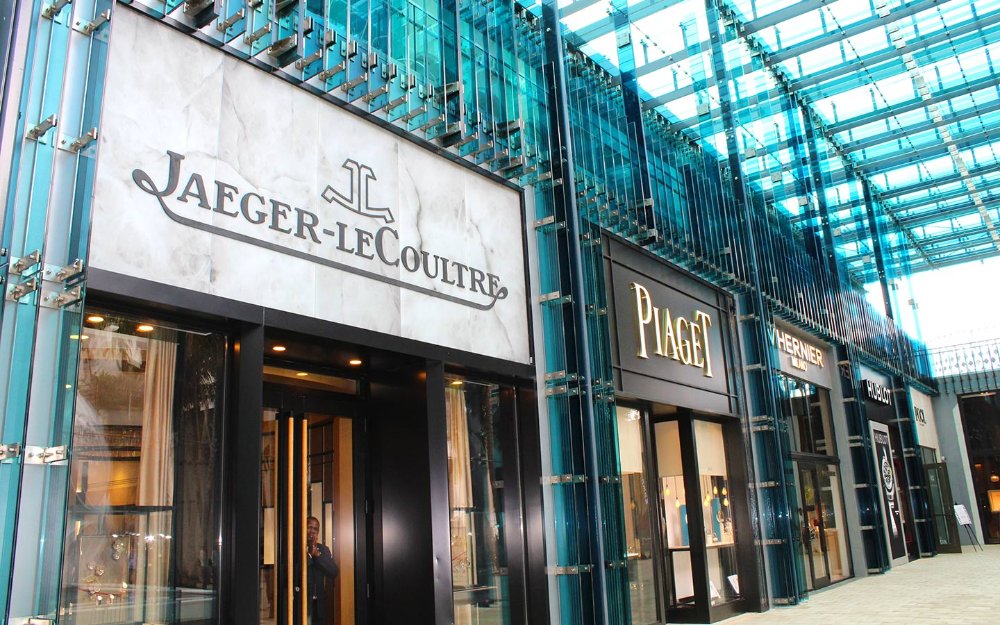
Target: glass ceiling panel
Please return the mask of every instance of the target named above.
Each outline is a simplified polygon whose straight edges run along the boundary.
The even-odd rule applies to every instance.
[[[705,0],[560,0],[568,40],[617,77],[620,45],[634,57],[640,99],[704,148],[723,156],[729,147],[721,123],[723,109],[731,111],[746,182],[779,210],[807,221],[815,219],[804,207],[822,198],[840,234],[834,236],[856,270],[870,275],[872,249],[863,193],[854,171],[866,178],[880,207],[892,215],[885,234],[901,267],[954,263],[964,241],[978,258],[990,247],[1000,195],[1000,0],[717,0],[724,12],[733,14],[739,37],[725,36],[722,46],[729,102],[721,103],[716,74],[720,59],[714,57]],[[613,15],[616,7],[630,23],[626,40],[616,35]],[[818,168],[823,186],[817,199],[810,168]],[[812,127],[813,142],[803,147],[805,127]],[[728,17],[722,18],[721,28],[732,26]]]

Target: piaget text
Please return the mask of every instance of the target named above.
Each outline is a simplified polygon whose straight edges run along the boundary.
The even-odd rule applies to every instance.
[[[629,286],[635,295],[635,309],[637,321],[638,339],[637,357],[649,358],[647,343],[648,329],[651,325],[653,341],[653,353],[658,356],[675,360],[687,365],[700,368],[704,377],[713,377],[708,338],[708,331],[712,324],[710,314],[697,310],[693,311],[693,321],[680,316],[672,317],[669,309],[654,306],[648,288],[634,282]]]

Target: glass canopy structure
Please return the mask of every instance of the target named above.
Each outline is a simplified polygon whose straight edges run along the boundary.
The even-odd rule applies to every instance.
[[[726,129],[720,121],[723,106],[731,107],[746,180],[797,223],[817,219],[810,206],[825,201],[838,248],[857,282],[870,283],[879,280],[878,255],[887,263],[881,270],[890,283],[897,276],[1000,254],[998,199],[1000,195],[1000,162],[994,130],[1000,122],[1000,79],[993,65],[1000,48],[1000,0],[578,0],[560,5],[568,40],[622,82],[634,80],[644,109],[656,111],[676,129],[723,157],[727,155]],[[737,34],[713,47],[711,20],[716,11],[724,26]],[[822,172],[822,184],[806,184],[810,168],[799,165],[812,158]],[[885,218],[874,224],[873,209]]]

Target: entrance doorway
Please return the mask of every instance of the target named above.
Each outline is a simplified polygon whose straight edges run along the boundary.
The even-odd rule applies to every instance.
[[[264,407],[261,426],[260,591],[260,625],[354,625],[357,621],[357,595],[359,567],[358,553],[363,557],[367,524],[364,512],[364,471],[355,471],[356,460],[363,456],[357,384],[357,380],[281,366],[264,366]]]
[[[810,464],[800,465],[798,469],[799,475],[800,494],[802,503],[802,547],[804,559],[808,562],[811,579],[811,588],[821,588],[830,584],[829,550],[826,538],[825,519],[828,515],[825,511],[825,506],[819,494],[820,486],[819,468]]]

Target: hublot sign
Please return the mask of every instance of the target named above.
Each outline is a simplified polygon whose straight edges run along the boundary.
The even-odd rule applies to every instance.
[[[132,171],[132,180],[143,191],[155,197],[164,213],[175,222],[213,234],[253,245],[480,310],[489,310],[508,296],[508,288],[502,285],[501,277],[486,270],[410,245],[399,247],[400,234],[391,226],[396,220],[389,207],[374,207],[369,204],[369,184],[377,179],[371,167],[349,158],[342,167],[352,174],[350,186],[346,195],[328,185],[320,195],[324,201],[383,224],[367,229],[339,221],[324,224],[319,212],[304,207],[293,199],[267,197],[253,189],[241,188],[195,171],[182,171],[183,154],[167,150],[169,164],[162,187],[157,185],[150,174],[139,168]],[[225,226],[225,219],[206,223],[180,214],[192,206],[287,236],[289,245],[282,245],[238,232]],[[400,267],[406,273],[415,274],[419,272],[443,285],[444,291],[427,288],[379,273],[377,265]],[[296,239],[327,246],[328,254],[321,256],[292,247]],[[336,260],[337,256],[354,256],[372,264],[371,271]]]
[[[891,390],[869,379],[863,379],[862,382],[865,392],[866,397],[876,402],[887,405],[891,405],[892,401],[892,395]]]

